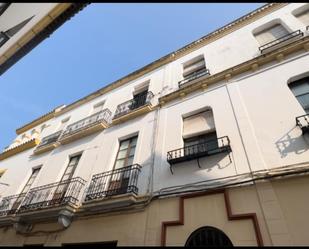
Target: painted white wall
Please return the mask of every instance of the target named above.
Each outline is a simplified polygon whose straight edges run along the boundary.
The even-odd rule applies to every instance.
[[[154,168],[154,191],[167,187],[220,178],[249,172],[250,170],[260,170],[308,161],[308,144],[295,124],[295,117],[304,114],[304,111],[287,86],[287,82],[290,78],[308,71],[309,58],[308,53],[293,56],[280,63],[273,63],[261,68],[255,73],[250,72],[236,77],[229,82],[220,82],[211,86],[204,92],[195,93],[169,103],[158,110],[158,117],[155,111],[71,143],[61,146],[50,152],[31,157],[33,149],[16,155],[0,162],[0,168],[8,169],[0,180],[10,184],[10,187],[0,186],[0,195],[16,194],[28,178],[32,167],[43,165],[39,176],[33,186],[39,186],[59,181],[67,165],[70,155],[83,151],[82,157],[74,175],[82,177],[89,183],[92,175],[112,169],[118,148],[119,139],[138,133],[138,141],[134,162],[141,164],[143,168],[139,178],[138,186],[141,194],[147,193],[152,164]],[[158,98],[178,88],[178,82],[182,77],[182,63],[189,60],[202,53],[205,55],[206,64],[212,74],[251,59],[259,54],[259,45],[252,34],[252,30],[278,17],[292,30],[303,29],[304,25],[290,13],[304,3],[293,3],[274,12],[202,48],[159,68],[72,110],[45,122],[49,126],[40,134],[41,138],[56,132],[61,121],[70,115],[69,125],[92,114],[93,105],[105,99],[104,108],[109,108],[113,115],[118,105],[130,99],[135,87],[149,80],[149,90],[155,94],[153,105],[157,104]],[[175,165],[173,176],[170,172],[166,157],[168,151],[183,147],[182,132],[182,115],[208,106],[212,108],[218,137],[227,135],[230,139],[232,150],[230,163],[228,156],[223,154],[201,159],[201,170],[195,161]],[[155,139],[156,146],[152,155],[152,144]],[[154,166],[151,157],[155,157]],[[155,126],[158,120],[157,132]],[[25,133],[31,133],[33,128]]]

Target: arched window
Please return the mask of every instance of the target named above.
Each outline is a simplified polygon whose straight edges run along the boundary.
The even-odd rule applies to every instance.
[[[225,233],[214,227],[206,226],[198,229],[193,232],[189,237],[186,242],[185,247],[198,246],[206,246],[204,247],[211,246],[221,246],[232,247],[233,245],[231,241]]]

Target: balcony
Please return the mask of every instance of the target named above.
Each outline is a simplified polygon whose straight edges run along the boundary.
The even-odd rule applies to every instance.
[[[34,154],[39,154],[52,150],[58,146],[60,144],[57,141],[60,136],[62,132],[63,131],[59,131],[43,138],[41,142],[34,151]]]
[[[309,114],[307,114],[300,116],[296,117],[296,125],[301,128],[302,132],[303,135],[307,133],[309,133]]]
[[[298,30],[281,37],[277,39],[267,43],[259,47],[260,52],[262,53],[269,52],[277,48],[290,43],[300,38],[304,35],[302,31]]]
[[[79,177],[78,177],[60,182],[45,185],[31,189],[30,190],[25,197],[20,207],[16,213],[23,213],[42,209],[67,205],[74,207],[78,205],[82,191],[86,181]]]
[[[40,140],[36,138],[34,138],[26,142],[12,148],[8,149],[4,151],[0,154],[0,161],[5,159],[9,157],[24,151],[34,147],[40,143]]]
[[[231,152],[230,141],[228,137],[224,136],[225,137],[221,137],[214,140],[207,141],[206,143],[202,143],[194,145],[184,147],[174,150],[167,152],[167,160],[170,165],[170,169],[172,174],[173,174],[172,166],[175,164],[196,159],[198,159],[202,157],[214,155],[220,153],[226,152],[230,153]],[[200,168],[199,162],[198,160],[198,165]]]
[[[97,132],[107,128],[110,123],[111,117],[111,112],[109,109],[105,109],[92,115],[88,117],[78,121],[68,126],[61,136],[60,135],[59,142],[62,144],[66,144],[76,140]]]
[[[118,124],[120,123],[136,117],[149,112],[152,110],[152,106],[151,101],[154,96],[152,92],[148,91],[147,93],[140,95],[137,97],[118,105],[114,116],[113,119],[113,124]]]
[[[182,88],[188,85],[195,83],[198,79],[200,80],[204,78],[205,78],[210,75],[209,69],[202,69],[204,70],[197,71],[191,74],[184,79],[178,82],[178,87],[181,88]]]
[[[26,194],[24,193],[25,194],[20,194],[3,197],[0,202],[0,226],[4,226],[12,224],[14,215],[17,211],[24,198]]]
[[[135,164],[130,166],[94,175],[93,176],[89,187],[84,200],[85,204],[94,203],[90,209],[96,210],[100,210],[108,208],[126,206],[131,204],[135,202],[135,197],[138,193],[138,186],[137,188],[138,177],[141,170],[141,165]],[[100,202],[100,204],[97,203]]]

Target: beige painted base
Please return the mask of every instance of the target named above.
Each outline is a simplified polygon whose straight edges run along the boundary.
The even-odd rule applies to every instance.
[[[50,245],[59,246],[63,243],[74,243],[116,241],[118,246],[140,246],[145,245],[152,246],[161,245],[161,222],[172,221],[179,219],[179,197],[171,197],[173,198],[155,199],[145,208],[139,211],[126,211],[122,213],[108,213],[91,216],[76,217],[70,227],[63,231],[54,232],[47,234],[41,231],[55,231],[60,227],[55,223],[36,224],[32,232],[40,231],[30,236],[17,235],[12,227],[0,228],[0,245],[17,245],[42,243],[46,246]],[[287,244],[294,245],[309,245],[309,216],[307,215],[309,207],[309,176],[301,176],[292,178],[262,182],[249,186],[233,188],[228,190],[232,214],[256,213],[264,245],[283,245]],[[213,226],[223,231],[230,239],[234,245],[257,245],[255,230],[251,219],[237,220],[228,220],[225,199],[222,193],[213,194],[184,199],[184,225],[168,226],[166,230],[166,245],[183,246],[192,232],[203,226]]]

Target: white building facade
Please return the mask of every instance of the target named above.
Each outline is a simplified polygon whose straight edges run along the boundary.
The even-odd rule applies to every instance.
[[[77,244],[130,245],[171,245],[184,246],[205,245],[309,245],[309,239],[307,235],[309,220],[307,215],[309,183],[307,173],[309,169],[309,114],[309,54],[309,3],[275,3],[266,5],[214,32],[67,106],[61,106],[16,130],[18,136],[0,155],[0,168],[2,172],[0,190],[0,245],[24,245],[67,246]]]

